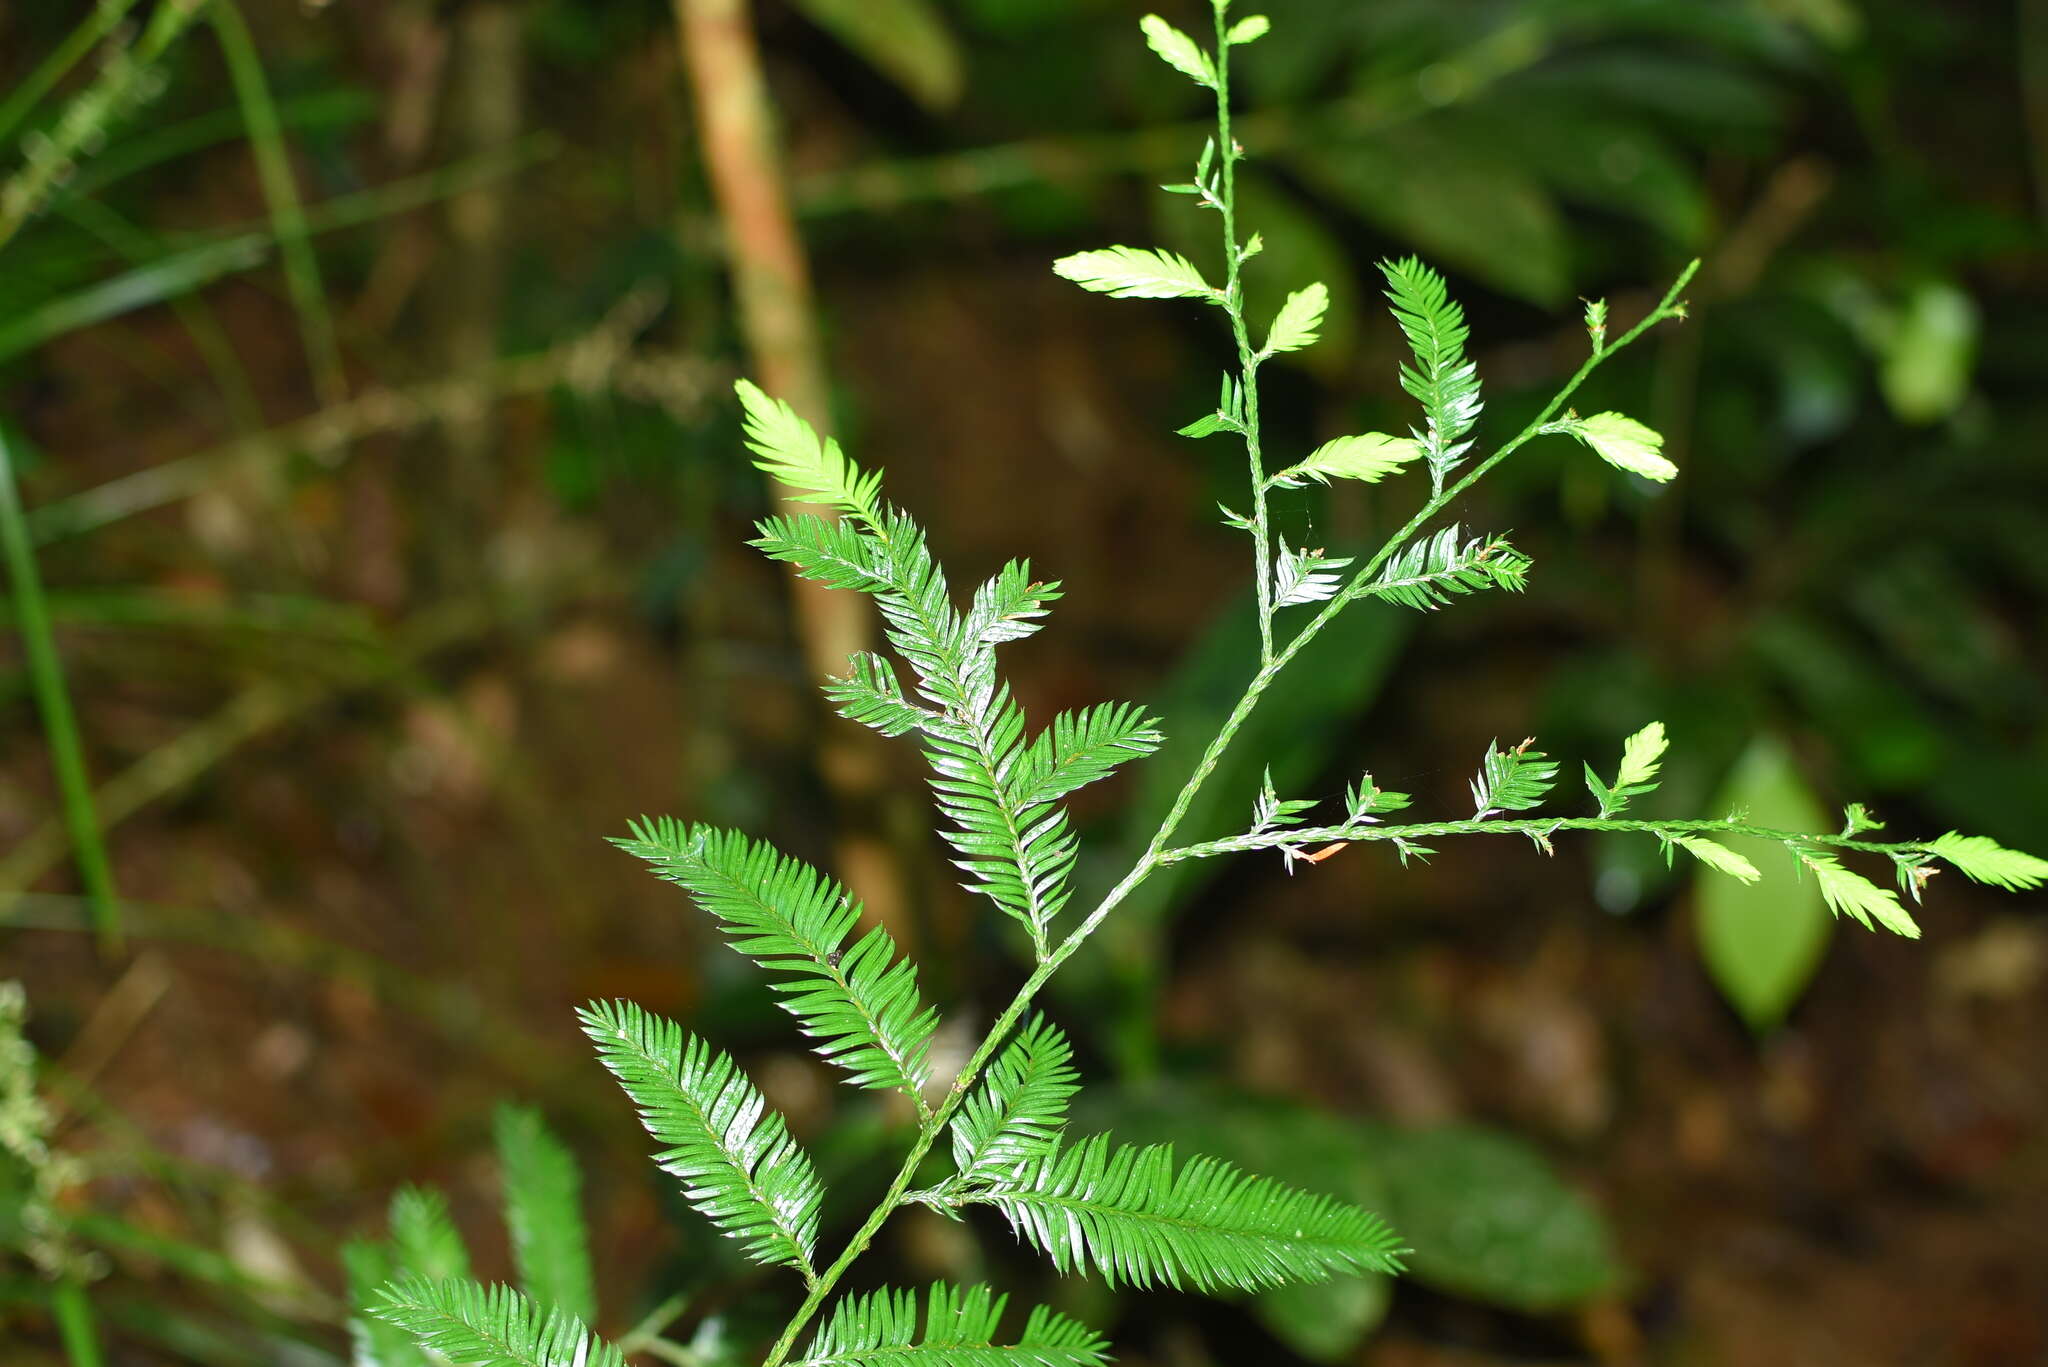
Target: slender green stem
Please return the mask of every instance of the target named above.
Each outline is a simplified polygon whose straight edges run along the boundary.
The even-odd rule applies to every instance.
[[[4,434],[0,434],[0,550],[6,561],[32,687],[44,725],[72,846],[92,913],[101,951],[110,955],[120,951],[122,940],[117,893],[99,824],[80,735],[66,686],[46,603],[15,480],[10,451]]]
[[[666,1331],[688,1308],[690,1301],[685,1293],[676,1293],[663,1300],[626,1334],[617,1340],[616,1345],[623,1354],[629,1356],[641,1351],[660,1338]]]
[[[316,256],[309,241],[310,232],[278,112],[258,53],[243,16],[233,0],[217,0],[209,16],[220,43],[243,116],[284,265],[287,282],[318,396],[323,406],[337,403],[347,395],[344,373]]]
[[[82,1281],[69,1277],[50,1288],[50,1305],[70,1367],[101,1367],[104,1361],[98,1341],[89,1300]]]
[[[1252,524],[1255,547],[1257,604],[1262,666],[1273,659],[1271,532],[1260,438],[1257,373],[1260,358],[1250,343],[1245,315],[1241,272],[1244,255],[1237,237],[1235,217],[1235,165],[1242,156],[1232,134],[1229,88],[1229,44],[1226,37],[1226,10],[1219,5],[1215,10],[1217,49],[1215,56],[1218,155],[1221,159],[1221,196],[1216,205],[1222,216],[1226,267],[1225,306],[1231,320],[1242,386],[1244,436],[1252,489]]]
[[[1226,854],[1304,844],[1394,841],[1465,835],[1512,834],[1544,838],[1558,831],[1641,832],[1661,835],[1694,834],[1763,838],[1787,844],[1841,848],[1888,855],[1911,853],[1925,849],[1925,842],[1873,842],[1842,835],[1819,835],[1754,826],[1727,819],[1646,820],[1588,817],[1552,818],[1474,819],[1403,825],[1355,825],[1289,829],[1231,837],[1165,850],[1157,862],[1167,864]]]

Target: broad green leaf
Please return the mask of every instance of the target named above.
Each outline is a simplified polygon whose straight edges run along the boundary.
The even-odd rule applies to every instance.
[[[1487,284],[1534,303],[1555,306],[1570,295],[1569,253],[1564,225],[1552,198],[1527,171],[1487,144],[1460,137],[1458,131],[1426,118],[1384,129],[1344,145],[1340,154],[1316,147],[1300,147],[1284,152],[1288,165],[1310,185],[1320,187],[1437,263],[1470,273]]]
[[[1967,836],[1951,831],[1930,843],[1928,849],[1973,880],[2016,891],[2038,887],[2048,880],[2048,861],[2026,853],[2007,849],[1982,836]]]
[[[1677,476],[1677,467],[1660,453],[1664,437],[1642,423],[1615,412],[1606,412],[1569,422],[1568,430],[1591,448],[1604,460],[1618,468],[1654,481],[1665,482]]]
[[[1611,1290],[1620,1275],[1611,1237],[1599,1210],[1560,1181],[1542,1156],[1512,1136],[1475,1127],[1453,1125],[1406,1129],[1381,1126],[1361,1127],[1386,1192],[1387,1206],[1409,1245],[1412,1276],[1444,1290],[1525,1311],[1544,1312],[1582,1303]]]
[[[1694,880],[1700,953],[1710,978],[1754,1031],[1768,1031],[1782,1020],[1816,971],[1834,926],[1815,880],[1802,874],[1777,842],[1751,837],[1716,835],[1715,843],[1743,858],[1761,874],[1752,884],[1705,869]],[[1711,810],[1742,813],[1749,824],[1800,832],[1824,831],[1827,818],[1800,778],[1780,743],[1767,737],[1755,740],[1732,772]]]
[[[797,0],[798,7],[813,21],[830,32],[928,108],[945,109],[956,104],[963,88],[965,64],[961,51],[932,0]]]
[[[1170,66],[1203,86],[1213,88],[1217,82],[1216,70],[1210,58],[1193,39],[1158,16],[1147,14],[1139,23],[1150,49]]]
[[[1288,295],[1271,326],[1264,351],[1267,355],[1304,349],[1317,341],[1319,327],[1329,305],[1329,293],[1324,285],[1318,282]]]
[[[1054,262],[1054,272],[1088,289],[1120,298],[1201,298],[1216,302],[1221,294],[1207,283],[1192,262],[1178,254],[1158,250],[1115,246],[1073,254]]]

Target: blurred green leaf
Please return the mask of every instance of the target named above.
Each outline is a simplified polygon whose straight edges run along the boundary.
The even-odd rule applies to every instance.
[[[1979,317],[1975,301],[1959,287],[1947,281],[1921,281],[1908,292],[1881,341],[1880,384],[1889,405],[1903,421],[1918,424],[1932,423],[1953,413],[1967,393],[1977,348]]]
[[[964,85],[964,61],[959,48],[936,8],[926,0],[796,0],[797,8],[930,109],[946,109],[956,104]]]
[[[29,311],[0,322],[0,359],[14,356],[77,329],[187,294],[223,275],[256,267],[267,257],[270,243],[264,236],[252,234],[192,250],[175,253],[92,286],[46,302]]]
[[[1285,159],[1292,170],[1437,263],[1473,274],[1493,287],[1535,303],[1553,305],[1569,294],[1568,252],[1562,223],[1553,201],[1536,179],[1461,123],[1441,118],[1393,127],[1376,136],[1343,147],[1339,155],[1294,149]]]
[[[1815,879],[1799,874],[1776,841],[1716,835],[1717,839],[1755,865],[1763,877],[1749,885],[1704,869],[1694,875],[1700,952],[1711,979],[1754,1031],[1765,1032],[1780,1023],[1816,971],[1834,927]],[[1785,830],[1822,833],[1828,820],[1798,774],[1789,753],[1772,737],[1758,737],[1734,768],[1714,809],[1745,814],[1746,821]]]
[[[1408,1259],[1414,1278],[1447,1291],[1525,1311],[1542,1312],[1579,1304],[1616,1288],[1621,1272],[1603,1216],[1590,1203],[1562,1183],[1539,1153],[1510,1135],[1472,1126],[1450,1125],[1411,1129],[1377,1126],[1363,1129],[1364,1149],[1379,1172],[1386,1194],[1386,1215],[1413,1250]]]

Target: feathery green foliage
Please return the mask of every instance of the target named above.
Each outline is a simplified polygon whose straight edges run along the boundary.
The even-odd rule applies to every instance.
[[[654,1157],[659,1167],[682,1180],[686,1199],[758,1261],[792,1267],[810,1275],[823,1191],[809,1158],[788,1134],[785,1124],[731,1060],[673,1023],[626,1002],[595,1002],[578,1012],[585,1030],[598,1046],[599,1056],[637,1106],[646,1131],[665,1148]]]
[[[1333,439],[1322,444],[1303,461],[1272,476],[1270,482],[1276,487],[1295,488],[1304,478],[1326,483],[1334,477],[1373,483],[1399,471],[1424,453],[1418,441],[1375,432]]]
[[[1055,263],[1055,272],[1087,289],[1120,298],[1197,298],[1219,302],[1218,291],[1204,279],[1199,269],[1184,256],[1161,250],[1117,246],[1074,254]]]
[[[1585,765],[1585,777],[1588,787],[1598,802],[1601,816],[1606,817],[1625,809],[1631,799],[1654,791],[1661,758],[1668,744],[1662,722],[1652,722],[1628,738],[1624,744],[1623,757],[1614,783],[1611,787],[1602,781],[1589,763]]]
[[[1021,1237],[1045,1253],[1062,1273],[1092,1268],[1109,1283],[1255,1290],[1294,1281],[1317,1281],[1339,1272],[1400,1271],[1401,1242],[1380,1218],[1333,1200],[1245,1174],[1218,1160],[1196,1156],[1176,1167],[1171,1145],[1117,1146],[1100,1134],[1066,1146],[1051,1145],[1006,1176],[969,1188],[961,1200],[995,1206]]]
[[[1465,345],[1469,334],[1461,306],[1450,299],[1444,278],[1415,257],[1380,264],[1393,314],[1410,347],[1415,364],[1401,366],[1401,386],[1423,407],[1425,426],[1416,436],[1425,450],[1435,489],[1441,490],[1449,474],[1461,463],[1472,444],[1466,437],[1475,425],[1482,407],[1476,364],[1465,357]]]
[[[987,1288],[898,1291],[844,1298],[814,1327],[849,1270],[903,1205],[992,1206],[1061,1272],[1095,1272],[1112,1284],[1252,1291],[1402,1267],[1403,1243],[1377,1214],[1207,1158],[1065,1133],[1077,1076],[1066,1037],[1032,1010],[1048,981],[1145,879],[1177,861],[1276,849],[1292,871],[1313,867],[1347,845],[1386,842],[1406,863],[1445,837],[1520,834],[1547,853],[1563,831],[1646,835],[1746,885],[1762,875],[1724,839],[1771,841],[1809,870],[1835,913],[1911,936],[1919,932],[1899,901],[1840,862],[1847,853],[1890,860],[1915,896],[1940,859],[1980,881],[2019,889],[2048,881],[2048,863],[1971,836],[1883,843],[1860,808],[1836,836],[1722,820],[1636,820],[1621,814],[1656,785],[1667,736],[1655,721],[1628,737],[1612,785],[1584,765],[1599,816],[1532,815],[1551,795],[1559,767],[1530,741],[1487,748],[1468,818],[1391,823],[1411,800],[1361,778],[1332,825],[1311,824],[1318,799],[1280,797],[1268,768],[1242,834],[1174,845],[1202,787],[1279,674],[1342,610],[1433,609],[1483,589],[1524,590],[1531,563],[1501,537],[1469,537],[1437,520],[1476,482],[1537,436],[1571,435],[1620,468],[1660,481],[1674,474],[1657,433],[1615,412],[1580,418],[1568,405],[1594,370],[1657,324],[1682,318],[1693,263],[1650,311],[1613,337],[1604,303],[1585,311],[1592,354],[1522,429],[1477,456],[1481,396],[1464,314],[1438,273],[1414,259],[1382,264],[1387,296],[1411,354],[1399,378],[1423,414],[1411,438],[1375,433],[1337,439],[1271,474],[1262,445],[1259,375],[1267,360],[1315,344],[1331,301],[1319,282],[1289,291],[1255,349],[1243,268],[1263,244],[1239,231],[1236,167],[1250,154],[1233,133],[1230,50],[1268,32],[1262,15],[1229,19],[1230,0],[1212,0],[1213,48],[1151,15],[1140,26],[1155,54],[1214,95],[1216,124],[1186,183],[1167,187],[1220,217],[1222,281],[1179,253],[1113,245],[1058,260],[1057,274],[1112,298],[1198,299],[1223,310],[1236,354],[1213,411],[1180,429],[1186,437],[1235,436],[1244,443],[1249,503],[1224,519],[1251,536],[1259,648],[1246,685],[1139,857],[1075,923],[1060,927],[1079,845],[1060,800],[1160,746],[1160,727],[1141,707],[1110,702],[1063,713],[1034,735],[996,661],[997,649],[1036,633],[1062,589],[1013,560],[960,603],[915,519],[881,500],[881,473],[863,471],[786,405],[740,382],[753,459],[794,494],[847,516],[771,515],[751,543],[804,578],[874,598],[889,653],[858,653],[824,691],[846,719],[924,746],[943,830],[968,888],[1029,931],[1033,966],[945,1090],[927,1102],[937,1017],[884,931],[856,935],[860,909],[835,881],[750,836],[667,820],[638,822],[621,844],[690,892],[746,954],[781,976],[778,990],[820,1053],[862,1085],[904,1092],[915,1107],[915,1131],[891,1184],[829,1261],[814,1261],[823,1192],[810,1160],[729,1057],[631,1003],[592,1003],[581,1019],[695,1207],[758,1260],[799,1271],[805,1298],[769,1349],[763,1366],[1081,1367],[1103,1362],[1107,1346],[1092,1330],[1040,1309],[1012,1345],[997,1344],[1002,1300]],[[428,1202],[410,1196],[395,1255],[351,1253],[352,1280],[401,1271],[377,1312],[457,1362],[617,1364],[572,1315],[460,1280],[467,1264]],[[573,1170],[533,1123],[503,1137],[522,1272],[536,1297],[588,1307],[581,1243],[544,1248],[538,1228],[576,1229]],[[1392,481],[1420,458],[1432,479],[1418,510],[1377,548],[1300,548],[1278,502],[1313,480]],[[910,1184],[947,1133],[954,1171],[924,1191]]]
[[[1266,356],[1299,350],[1314,344],[1318,339],[1318,330],[1329,306],[1328,289],[1318,281],[1288,295],[1270,327],[1266,344],[1261,354]]]
[[[1501,537],[1461,539],[1461,529],[1454,523],[1433,536],[1418,539],[1388,561],[1379,575],[1364,586],[1364,592],[1399,605],[1427,612],[1448,604],[1452,599],[1495,587],[1517,593],[1525,590],[1530,561]]]
[[[849,946],[861,909],[845,889],[805,864],[743,834],[663,820],[636,822],[621,847],[646,860],[660,877],[687,889],[732,938],[736,951],[794,980],[775,984],[785,1006],[825,1058],[852,1073],[855,1086],[899,1090],[917,1099],[930,1079],[929,1050],[938,1015],[920,1001],[915,968],[899,956],[888,932],[877,926]]]
[[[1745,884],[1753,884],[1761,878],[1761,873],[1748,859],[1721,844],[1706,837],[1681,833],[1670,836],[1670,843],[1686,850],[1702,863]]]
[[[548,1129],[537,1109],[504,1105],[494,1115],[494,1134],[500,1166],[505,1221],[522,1291],[541,1306],[562,1311],[587,1324],[595,1319],[597,1307],[586,1229],[581,1208],[581,1175],[573,1156]]]
[[[618,1348],[590,1334],[578,1319],[560,1310],[544,1310],[505,1285],[487,1287],[465,1279],[438,1280],[416,1276],[385,1286],[373,1313],[411,1334],[419,1344],[456,1367],[625,1367],[625,1358]]]
[[[2026,890],[2038,887],[2048,880],[2048,861],[2022,852],[2005,849],[1986,837],[1961,835],[1952,831],[1927,844],[1927,852],[1939,857],[1973,880],[2011,890]]]
[[[408,1271],[432,1281],[468,1277],[470,1270],[469,1253],[442,1194],[429,1188],[404,1187],[393,1196],[388,1219],[397,1263]]]
[[[919,1331],[918,1297],[913,1291],[884,1289],[868,1295],[841,1300],[795,1367],[861,1367],[900,1363],[908,1367],[1095,1367],[1108,1361],[1106,1341],[1086,1326],[1042,1307],[1034,1308],[1014,1346],[996,1346],[993,1341],[1007,1300],[980,1286],[964,1290],[935,1282],[926,1296],[922,1335]]]
[[[1048,1150],[1065,1124],[1068,1099],[1078,1090],[1078,1075],[1071,1065],[1071,1049],[1063,1035],[1041,1017],[1034,1017],[991,1063],[978,1090],[967,1097],[952,1122],[952,1155],[959,1182],[986,1181]]]
[[[1480,773],[1470,784],[1478,820],[1498,811],[1523,811],[1539,806],[1554,785],[1558,767],[1543,754],[1531,748],[1533,741],[1526,739],[1518,745],[1503,750],[1496,741],[1490,742]]]
[[[1907,938],[1918,938],[1921,930],[1890,889],[1881,888],[1843,866],[1835,856],[1814,849],[1802,848],[1797,850],[1798,857],[1812,873],[1829,908],[1837,914],[1849,916],[1867,928],[1879,924]]]

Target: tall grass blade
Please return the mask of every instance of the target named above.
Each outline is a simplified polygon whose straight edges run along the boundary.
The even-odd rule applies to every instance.
[[[11,453],[4,433],[0,433],[0,552],[5,555],[33,692],[44,724],[71,842],[92,912],[100,950],[111,956],[123,947],[118,898],[98,821],[78,728],[65,683],[14,476]]]

